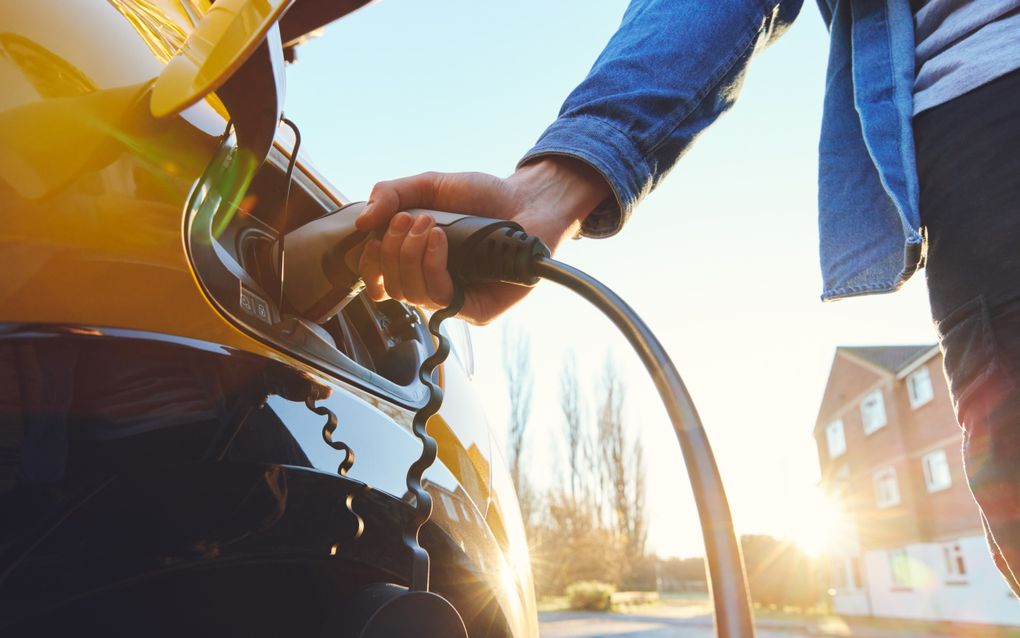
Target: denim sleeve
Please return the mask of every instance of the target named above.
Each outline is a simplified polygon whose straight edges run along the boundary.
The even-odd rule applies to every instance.
[[[617,233],[637,203],[657,185],[702,131],[734,103],[751,57],[780,35],[797,15],[803,0],[631,0],[619,28],[596,61],[587,78],[567,97],[558,117],[521,160],[521,164],[546,155],[572,156],[594,167],[607,181],[614,193],[584,221],[583,234],[593,237],[605,237]]]

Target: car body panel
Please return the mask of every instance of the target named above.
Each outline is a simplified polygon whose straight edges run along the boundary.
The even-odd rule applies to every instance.
[[[202,15],[184,43],[179,46],[154,84],[150,104],[150,111],[156,117],[164,117],[175,114],[198,101],[217,88],[238,70],[266,37],[274,38],[282,49],[277,21],[293,0],[219,0]]]
[[[350,476],[397,500],[405,498],[404,472],[420,445],[410,433],[410,420],[418,400],[397,398],[360,377],[337,372],[265,339],[210,298],[188,254],[188,205],[223,141],[228,122],[224,105],[213,93],[177,115],[159,121],[149,114],[148,90],[209,5],[203,0],[125,0],[61,2],[46,0],[34,3],[5,3],[0,12],[0,171],[0,261],[7,267],[0,283],[0,323],[4,339],[74,334],[98,338],[162,340],[280,363],[334,390],[324,402],[341,418],[337,436],[350,443],[357,456]],[[537,634],[529,567],[518,559],[527,552],[515,496],[493,442],[483,407],[474,396],[469,375],[455,356],[450,358],[441,371],[447,399],[428,429],[439,440],[439,461],[426,477],[436,497],[435,522],[471,556],[517,637]],[[280,416],[318,471],[333,475],[340,455],[321,441],[322,418],[298,403],[274,396],[267,405]],[[300,156],[295,169],[298,184],[324,207],[346,203],[347,199]],[[294,141],[292,137],[281,128],[267,165],[285,166]]]

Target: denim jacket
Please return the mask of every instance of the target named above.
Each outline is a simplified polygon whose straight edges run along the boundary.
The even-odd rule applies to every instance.
[[[587,236],[604,237],[617,232],[641,198],[652,190],[707,126],[734,103],[750,59],[778,37],[798,14],[803,0],[632,0],[617,31],[583,82],[567,98],[558,117],[521,162],[545,155],[568,155],[589,163],[605,177],[616,196],[587,217],[583,230]],[[891,291],[903,284],[920,266],[922,250],[918,204],[918,187],[911,122],[914,63],[913,17],[908,0],[818,0],[831,36],[820,146],[819,191],[820,256],[823,278],[823,300]]]

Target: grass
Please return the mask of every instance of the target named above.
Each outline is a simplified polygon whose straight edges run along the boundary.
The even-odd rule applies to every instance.
[[[538,599],[537,603],[538,613],[549,612],[564,611],[569,610],[569,604],[566,596],[545,596]]]
[[[660,594],[660,600],[661,604],[673,606],[702,606],[710,609],[711,603],[706,592],[670,592]]]
[[[706,613],[711,610],[706,595],[701,593],[687,594],[678,594],[672,593],[659,595],[658,600],[651,601],[645,600],[620,605],[615,602],[611,611],[619,613],[635,612],[639,610],[667,605],[672,606],[692,606],[703,607]],[[567,596],[543,596],[537,600],[537,606],[539,613],[549,612],[566,611],[570,610],[569,602]],[[625,596],[630,592],[621,592]]]

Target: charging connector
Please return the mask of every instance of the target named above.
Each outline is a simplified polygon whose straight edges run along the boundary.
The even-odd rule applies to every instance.
[[[284,305],[299,315],[316,323],[322,323],[336,314],[365,288],[358,271],[357,259],[364,241],[370,235],[357,229],[355,222],[367,204],[357,201],[291,231],[285,237],[287,252],[286,279],[280,261],[276,263]],[[548,248],[536,237],[531,237],[515,222],[420,209],[405,211],[412,216],[429,215],[447,236],[449,249],[447,268],[457,284],[463,286],[481,283],[503,282],[532,286],[539,282],[533,268],[539,260],[551,256]]]
[[[448,249],[447,269],[454,280],[462,285],[502,282],[533,287],[540,280],[534,268],[543,259],[550,258],[551,252],[539,238],[528,235],[520,225],[513,221],[478,217],[420,209],[406,211],[413,217],[424,215],[432,217],[437,227],[443,230],[447,237]]]

